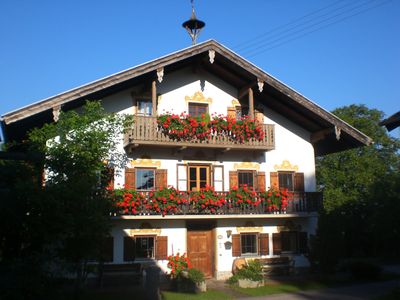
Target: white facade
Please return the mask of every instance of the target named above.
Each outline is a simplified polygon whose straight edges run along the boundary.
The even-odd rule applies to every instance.
[[[183,190],[187,187],[187,177],[185,165],[189,163],[206,163],[216,167],[217,172],[224,172],[217,175],[218,180],[211,182],[218,190],[229,191],[229,172],[236,170],[254,170],[258,172],[265,172],[266,187],[270,186],[270,172],[288,171],[304,173],[304,185],[306,193],[315,191],[315,170],[314,149],[310,141],[310,133],[283,116],[256,102],[256,106],[264,111],[264,124],[275,124],[275,149],[267,152],[237,151],[222,153],[207,149],[190,149],[180,152],[154,145],[143,149],[139,147],[129,156],[130,162],[127,167],[150,167],[168,170],[167,184]],[[266,215],[258,216],[246,215],[238,217],[220,216],[170,216],[162,217],[130,216],[124,219],[115,217],[112,233],[114,240],[113,263],[119,264],[124,263],[124,236],[152,235],[168,237],[168,255],[187,253],[187,223],[197,219],[206,219],[206,222],[214,222],[212,247],[214,248],[213,261],[213,275],[220,279],[230,277],[233,259],[232,249],[226,246],[226,242],[232,242],[232,235],[242,232],[269,233],[269,253],[263,257],[274,256],[272,234],[278,232],[289,225],[309,234],[315,234],[317,222],[316,214]],[[193,73],[189,68],[165,75],[162,82],[157,84],[158,102],[157,113],[161,114],[168,112],[179,114],[188,111],[188,103],[195,102],[208,104],[209,114],[227,114],[227,109],[239,103],[237,98],[238,90],[212,75],[205,72]],[[137,88],[132,88],[105,98],[101,101],[108,111],[127,114],[136,113],[132,93],[138,93]],[[124,170],[117,170],[114,182],[116,188],[124,186]],[[293,255],[297,267],[308,266],[308,260],[301,254]],[[167,260],[158,260],[157,264],[167,273]],[[143,223],[150,224],[151,229],[141,229]],[[123,151],[122,136],[121,139],[121,151]],[[230,238],[226,232],[231,232]]]

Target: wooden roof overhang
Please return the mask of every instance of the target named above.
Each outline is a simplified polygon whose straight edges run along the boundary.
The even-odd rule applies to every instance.
[[[385,126],[389,132],[396,128],[400,126],[400,111],[396,113],[392,115],[386,119],[385,119],[381,122],[380,123],[381,126]]]
[[[227,82],[233,86],[237,87],[239,97],[243,91],[251,87],[257,90],[257,81],[260,80],[264,82],[263,92],[254,92],[255,103],[259,102],[279,113],[300,126],[311,132],[311,140],[314,146],[316,155],[322,155],[356,147],[371,144],[372,140],[367,136],[289,87],[225,47],[213,40],[210,40],[154,60],[57,95],[6,114],[2,118],[2,123],[7,139],[22,139],[30,128],[41,125],[46,122],[52,122],[53,118],[52,114],[53,108],[62,106],[62,110],[68,110],[81,106],[85,100],[92,100],[99,99],[117,92],[157,78],[156,71],[163,67],[165,76],[184,67],[191,66],[195,69],[202,68]],[[215,51],[214,63],[210,63],[209,50]]]

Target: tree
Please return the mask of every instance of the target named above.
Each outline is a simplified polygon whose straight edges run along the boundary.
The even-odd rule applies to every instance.
[[[324,192],[324,211],[320,218],[318,241],[326,249],[330,249],[329,253],[321,253],[325,261],[333,262],[337,260],[325,256],[330,255],[337,255],[342,257],[363,256],[385,256],[394,251],[399,251],[400,247],[394,242],[388,247],[383,245],[389,241],[398,241],[400,237],[400,233],[393,230],[393,228],[400,228],[398,218],[400,211],[400,196],[399,192],[400,184],[399,176],[400,172],[400,141],[387,133],[386,129],[382,128],[379,123],[383,118],[383,112],[375,109],[370,109],[363,105],[351,105],[334,110],[333,113],[372,138],[374,142],[372,145],[349,150],[317,158],[317,180],[319,188]],[[387,211],[391,211],[390,216],[396,216],[396,218],[386,217]]]
[[[125,126],[129,120],[126,116],[106,113],[99,102],[87,102],[81,114],[75,111],[62,112],[58,122],[46,125],[39,129],[34,129],[29,134],[29,138],[33,151],[41,151],[44,155],[44,165],[46,172],[45,194],[51,204],[53,214],[57,216],[57,221],[52,225],[56,230],[55,242],[51,246],[58,258],[65,262],[67,267],[76,274],[76,281],[75,288],[77,296],[88,271],[88,260],[100,258],[100,246],[109,233],[111,227],[110,220],[111,203],[105,189],[107,182],[108,170],[117,166],[121,167],[126,164],[126,157],[122,150],[122,134]]]

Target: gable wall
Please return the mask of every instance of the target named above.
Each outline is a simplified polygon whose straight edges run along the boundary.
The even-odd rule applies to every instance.
[[[259,171],[266,171],[266,187],[270,185],[269,173],[277,170],[276,167],[281,165],[284,160],[289,161],[292,166],[297,167],[297,172],[303,172],[305,176],[305,191],[315,191],[315,173],[314,150],[310,141],[310,133],[279,114],[256,102],[256,106],[262,106],[264,111],[264,123],[275,125],[275,149],[260,155],[254,155],[249,151],[241,153],[228,153],[217,155],[206,150],[189,150],[184,153],[175,153],[169,149],[156,147],[149,152],[139,149],[129,158],[137,159],[145,155],[160,161],[162,169],[168,169],[168,185],[177,186],[176,167],[178,163],[207,161],[216,165],[224,164],[224,189],[229,190],[229,171],[233,169],[235,163],[246,161],[259,163]],[[202,71],[194,72],[188,68],[169,74],[165,74],[162,83],[157,82],[158,106],[158,114],[169,112],[178,114],[188,111],[188,99],[194,96],[196,92],[201,93],[209,104],[209,112],[226,115],[228,107],[232,107],[232,101],[236,99],[237,89],[212,75]],[[105,98],[102,101],[107,111],[130,114],[134,112],[131,93],[136,90],[133,88]],[[116,177],[115,183],[122,186],[124,182],[124,170],[120,170],[120,176]],[[121,136],[120,150],[123,151]],[[196,159],[186,159],[197,155]],[[259,93],[255,89],[254,94]]]

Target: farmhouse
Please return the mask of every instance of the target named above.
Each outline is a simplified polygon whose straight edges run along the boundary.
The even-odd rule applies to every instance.
[[[315,168],[315,157],[369,144],[371,140],[362,133],[251,63],[214,40],[210,40],[68,91],[6,114],[1,118],[5,135],[9,140],[22,138],[31,127],[57,121],[60,110],[78,109],[87,100],[100,100],[107,111],[134,115],[134,122],[120,140],[120,150],[127,154],[129,162],[123,170],[113,170],[112,188],[133,190],[134,202],[122,202],[111,216],[113,224],[108,250],[108,264],[157,263],[163,271],[167,271],[167,256],[186,253],[193,265],[203,271],[207,276],[221,279],[230,277],[234,260],[238,258],[255,257],[264,258],[290,256],[299,268],[308,266],[307,254],[310,240],[316,231],[318,212],[324,196],[316,191]]]

